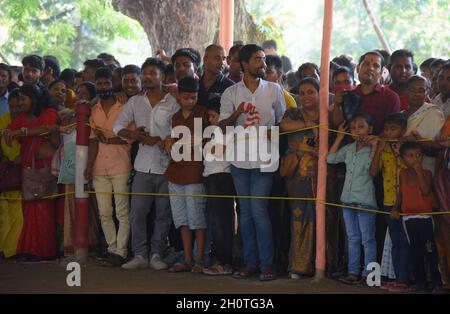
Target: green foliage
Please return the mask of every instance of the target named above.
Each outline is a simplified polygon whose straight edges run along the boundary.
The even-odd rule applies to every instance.
[[[378,22],[383,33],[392,51],[403,48],[409,49],[414,52],[417,65],[430,56],[448,58],[450,54],[450,16],[450,2],[446,0],[369,0],[373,15]],[[323,15],[323,1],[290,0],[286,1],[246,0],[247,9],[268,39],[273,38],[284,48],[281,52],[291,58],[295,67],[306,61],[320,63]],[[345,53],[357,58],[365,52],[374,49],[380,49],[381,45],[361,0],[335,0],[334,5],[332,44],[332,57]]]
[[[3,53],[17,60],[28,53],[36,53],[40,55],[52,54],[59,59],[62,68],[69,67],[80,68],[84,59],[94,57],[100,52],[107,51],[111,42],[116,38],[126,38],[133,39],[139,26],[137,22],[126,17],[112,8],[111,1],[103,0],[0,0],[0,24],[7,29],[8,36],[5,41],[1,43],[1,49]]]
[[[285,55],[287,48],[286,42],[283,36],[283,33],[286,27],[294,18],[294,13],[283,11],[283,6],[277,1],[253,0],[251,1],[246,1],[247,10],[251,16],[253,21],[256,25],[257,29],[262,33],[265,40],[273,39],[277,42],[278,51]]]

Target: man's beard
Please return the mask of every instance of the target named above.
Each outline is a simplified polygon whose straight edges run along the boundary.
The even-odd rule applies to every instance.
[[[261,69],[258,69],[250,71],[250,73],[253,77],[258,78],[264,79],[266,77],[265,70],[264,68],[259,68]]]

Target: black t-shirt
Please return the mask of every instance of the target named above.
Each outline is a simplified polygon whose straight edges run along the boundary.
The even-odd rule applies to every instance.
[[[197,104],[204,106],[207,108],[214,105],[219,104],[220,107],[220,100],[223,92],[229,87],[235,84],[233,81],[226,77],[222,74],[219,74],[216,79],[213,85],[207,90],[205,88],[203,84],[203,75],[200,81],[200,85],[198,95],[198,100]]]

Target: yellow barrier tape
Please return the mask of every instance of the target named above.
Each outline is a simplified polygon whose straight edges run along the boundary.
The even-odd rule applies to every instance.
[[[216,198],[238,198],[255,199],[278,200],[289,200],[312,201],[321,203],[331,207],[346,208],[363,211],[382,214],[389,215],[388,212],[375,209],[371,209],[354,206],[346,206],[346,205],[328,202],[325,200],[314,198],[288,197],[268,196],[254,196],[222,195],[193,194],[182,194],[160,193],[148,193],[126,192],[106,192],[84,191],[85,193],[90,194],[112,195],[143,196],[164,196],[193,197]],[[67,195],[74,195],[76,192],[68,192],[53,195],[42,198],[43,199],[49,199]],[[419,213],[413,215],[437,215],[450,214],[450,212],[433,212],[429,213]],[[22,198],[16,198],[0,197],[0,200],[22,200]],[[401,216],[408,216],[408,214],[400,213]]]

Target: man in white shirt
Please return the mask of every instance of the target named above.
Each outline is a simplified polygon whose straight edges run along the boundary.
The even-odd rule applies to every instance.
[[[450,115],[450,62],[446,62],[442,67],[438,75],[438,79],[439,94],[434,98],[433,103],[439,107],[443,112],[446,120]]]
[[[286,109],[285,101],[281,87],[275,83],[264,81],[266,67],[264,49],[259,46],[253,44],[242,47],[239,53],[239,59],[244,75],[243,80],[225,90],[221,99],[220,126],[224,131],[227,126],[250,126],[255,116],[259,117],[253,125],[260,130],[264,127],[271,127],[279,124]],[[268,203],[267,199],[247,198],[240,198],[240,220],[243,242],[245,268],[232,275],[236,278],[247,278],[260,271],[260,280],[264,281],[276,279],[273,267],[273,244],[272,229],[268,211]],[[261,151],[261,145],[258,151],[246,149],[243,155],[238,150],[243,147],[239,144],[242,137],[233,142],[234,148],[238,147],[237,156],[242,155],[244,160],[232,160],[231,172],[238,196],[269,196],[271,191],[273,174],[277,167],[266,169],[267,164],[259,157]],[[266,139],[268,146],[270,146],[270,140]],[[258,156],[255,161],[255,152]],[[249,107],[253,108],[248,112]]]
[[[164,139],[171,133],[171,119],[173,114],[179,110],[179,105],[174,97],[163,91],[162,87],[165,65],[162,61],[154,58],[148,58],[142,66],[141,71],[142,84],[146,90],[146,94],[133,96],[127,103],[123,111],[113,126],[113,130],[118,136],[140,142],[139,149],[134,165],[136,172],[132,186],[132,193],[153,193],[168,194],[168,183],[163,175],[169,163],[169,157],[163,148]],[[154,269],[159,270],[167,268],[167,264],[162,261],[162,256],[172,219],[171,216],[169,196],[154,196],[132,195],[130,216],[132,239],[132,250],[135,258],[121,267],[127,269],[148,268],[147,216],[150,212],[151,204],[155,202],[155,217],[153,234],[151,239],[150,266]],[[133,121],[136,125],[136,131],[130,131],[125,128]]]

